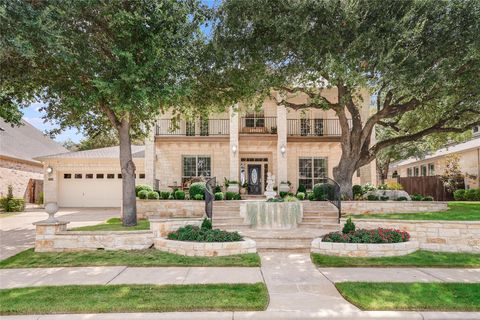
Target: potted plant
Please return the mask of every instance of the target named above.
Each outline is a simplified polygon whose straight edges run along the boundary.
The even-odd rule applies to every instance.
[[[277,191],[282,192],[288,192],[286,193],[290,192],[290,190],[291,182],[289,181],[283,181],[281,182],[280,183],[279,190]]]

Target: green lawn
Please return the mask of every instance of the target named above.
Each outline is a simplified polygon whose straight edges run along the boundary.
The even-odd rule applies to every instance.
[[[388,257],[376,257],[372,258],[362,257],[345,257],[331,256],[312,253],[311,256],[313,263],[318,266],[327,267],[448,267],[480,267],[480,254],[440,252],[433,252],[420,250],[404,256]]]
[[[120,218],[112,218],[103,223],[97,225],[80,227],[69,229],[72,231],[120,231],[143,230],[150,230],[150,224],[148,220],[143,219],[137,221],[137,225],[132,227],[124,227]]]
[[[412,220],[446,220],[471,221],[480,220],[480,202],[448,202],[449,211],[440,212],[407,213],[389,214],[373,214],[351,215],[352,219],[389,219]]]
[[[449,311],[480,311],[480,284],[452,283],[378,283],[356,282],[345,282],[335,284],[340,293],[349,301],[363,310],[426,310]]]
[[[0,262],[0,268],[27,268],[50,267],[100,266],[113,266],[117,265],[126,266],[144,267],[163,266],[204,266],[227,267],[233,266],[244,267],[255,267],[260,266],[260,258],[256,253],[217,257],[190,257],[163,252],[155,249],[123,251],[93,251],[71,252],[59,252],[37,253],[31,248],[16,255],[1,261]]]
[[[4,315],[11,314],[41,314],[64,313],[97,313],[120,312],[162,312],[185,311],[219,311],[226,310],[230,311],[247,310],[265,310],[268,304],[268,293],[266,287],[262,282],[255,284],[218,284],[196,285],[166,285],[162,286],[148,285],[108,285],[35,287],[0,290],[0,314]]]

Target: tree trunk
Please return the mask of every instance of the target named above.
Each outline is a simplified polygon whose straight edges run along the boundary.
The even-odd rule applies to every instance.
[[[342,198],[351,199],[353,198],[352,185],[352,179],[355,172],[355,166],[353,165],[351,160],[342,153],[341,159],[337,167],[333,168],[333,175],[334,179],[340,186],[340,190]]]
[[[137,224],[136,207],[135,180],[135,165],[133,161],[131,149],[130,126],[129,122],[127,120],[123,120],[118,128],[120,147],[120,162],[122,177],[122,210],[123,226],[134,226]]]

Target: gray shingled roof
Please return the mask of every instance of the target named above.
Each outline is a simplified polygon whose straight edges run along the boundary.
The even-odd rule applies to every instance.
[[[51,139],[33,126],[24,120],[22,120],[22,125],[13,127],[0,118],[0,155],[12,158],[37,162],[35,158],[45,155],[66,152],[68,151],[61,144]]]
[[[51,159],[58,159],[81,158],[115,158],[119,159],[119,146],[110,147],[80,151],[69,152],[49,155],[37,157],[38,160]],[[144,158],[145,148],[144,146],[140,146],[132,145],[132,154],[133,158]]]

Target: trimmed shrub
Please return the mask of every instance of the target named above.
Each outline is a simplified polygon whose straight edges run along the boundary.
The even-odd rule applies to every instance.
[[[169,198],[168,196],[168,200],[174,200],[175,198],[173,193],[170,193]]]
[[[307,193],[307,198],[309,201],[313,201],[315,200],[315,196],[313,192],[309,192],[311,193]]]
[[[338,232],[333,232],[325,235],[322,239],[323,242],[351,243],[394,243],[405,242],[409,240],[410,236],[408,232],[392,229],[376,228],[378,229],[359,229],[353,232],[347,234]]]
[[[380,196],[380,200],[383,201],[388,201],[389,199],[389,197],[387,196]]]
[[[421,201],[423,200],[423,196],[419,194],[415,194],[411,196],[412,201]]]
[[[237,232],[229,232],[218,229],[209,229],[197,227],[197,226],[188,225],[180,228],[176,231],[168,234],[167,238],[171,240],[185,241],[202,242],[227,242],[242,241],[243,237]]]
[[[282,198],[284,198],[290,193],[281,191],[280,193],[279,191],[279,196]]]
[[[159,194],[155,191],[146,191],[148,192],[147,194],[147,198],[153,200],[158,200],[159,198]]]
[[[480,188],[477,188],[476,191],[476,201],[480,201]]]
[[[135,188],[136,195],[139,197],[138,193],[143,190],[149,191],[153,191],[152,187],[151,187],[147,185],[137,185]]]
[[[288,195],[284,198],[285,202],[296,202],[298,201],[297,197],[296,197],[292,195]]]
[[[216,185],[214,191],[214,193],[218,193],[223,191],[222,190],[220,186],[218,185]]]
[[[174,193],[174,198],[178,200],[185,200],[185,192],[181,190],[176,190]]]
[[[459,189],[457,190],[453,193],[453,195],[455,200],[458,201],[464,201],[465,199],[465,190],[463,189]]]
[[[221,192],[217,192],[214,194],[215,200],[224,200],[224,194]]]
[[[25,200],[22,198],[11,198],[7,197],[1,198],[0,201],[0,207],[6,212],[21,212],[25,210]]]
[[[298,195],[298,193],[301,193],[306,194],[307,191],[305,186],[303,184],[299,184],[299,186],[298,186],[296,194]]]
[[[305,198],[305,193],[301,192],[298,192],[296,196],[298,199],[299,200],[304,200]]]
[[[231,192],[226,192],[225,197],[226,195],[226,200],[241,200],[241,197],[239,193]]]
[[[465,190],[465,196],[464,196],[466,201],[473,201],[478,200],[477,197],[477,193],[476,189],[469,189]]]
[[[353,185],[352,187],[352,191],[354,199],[363,195],[363,189],[361,185]]]
[[[206,186],[205,182],[195,182],[190,185],[189,192],[190,199],[195,199],[195,195],[199,194],[202,195],[202,200],[205,193]]]
[[[376,195],[371,194],[367,196],[367,200],[370,201],[378,201],[379,199],[380,198]]]
[[[206,230],[211,230],[212,228],[212,223],[210,219],[206,218],[205,217],[201,225],[201,229]]]
[[[160,198],[166,200],[170,198],[171,193],[167,191],[161,191],[160,194]]]
[[[140,199],[147,199],[149,192],[150,192],[152,191],[144,190],[140,190],[137,195]],[[158,197],[158,194],[157,195]]]
[[[322,201],[327,200],[331,200],[334,198],[333,195],[334,190],[332,185],[321,183],[317,184],[315,184],[313,190],[315,200],[319,200]]]
[[[355,225],[352,221],[351,218],[348,218],[342,230],[343,235],[344,234],[347,234],[355,231]]]
[[[401,196],[396,199],[398,201],[408,201],[408,198],[404,196]]]
[[[204,196],[201,194],[195,194],[193,199],[196,200],[204,200]]]
[[[433,201],[434,200],[432,196],[426,196],[421,200],[424,201]]]

